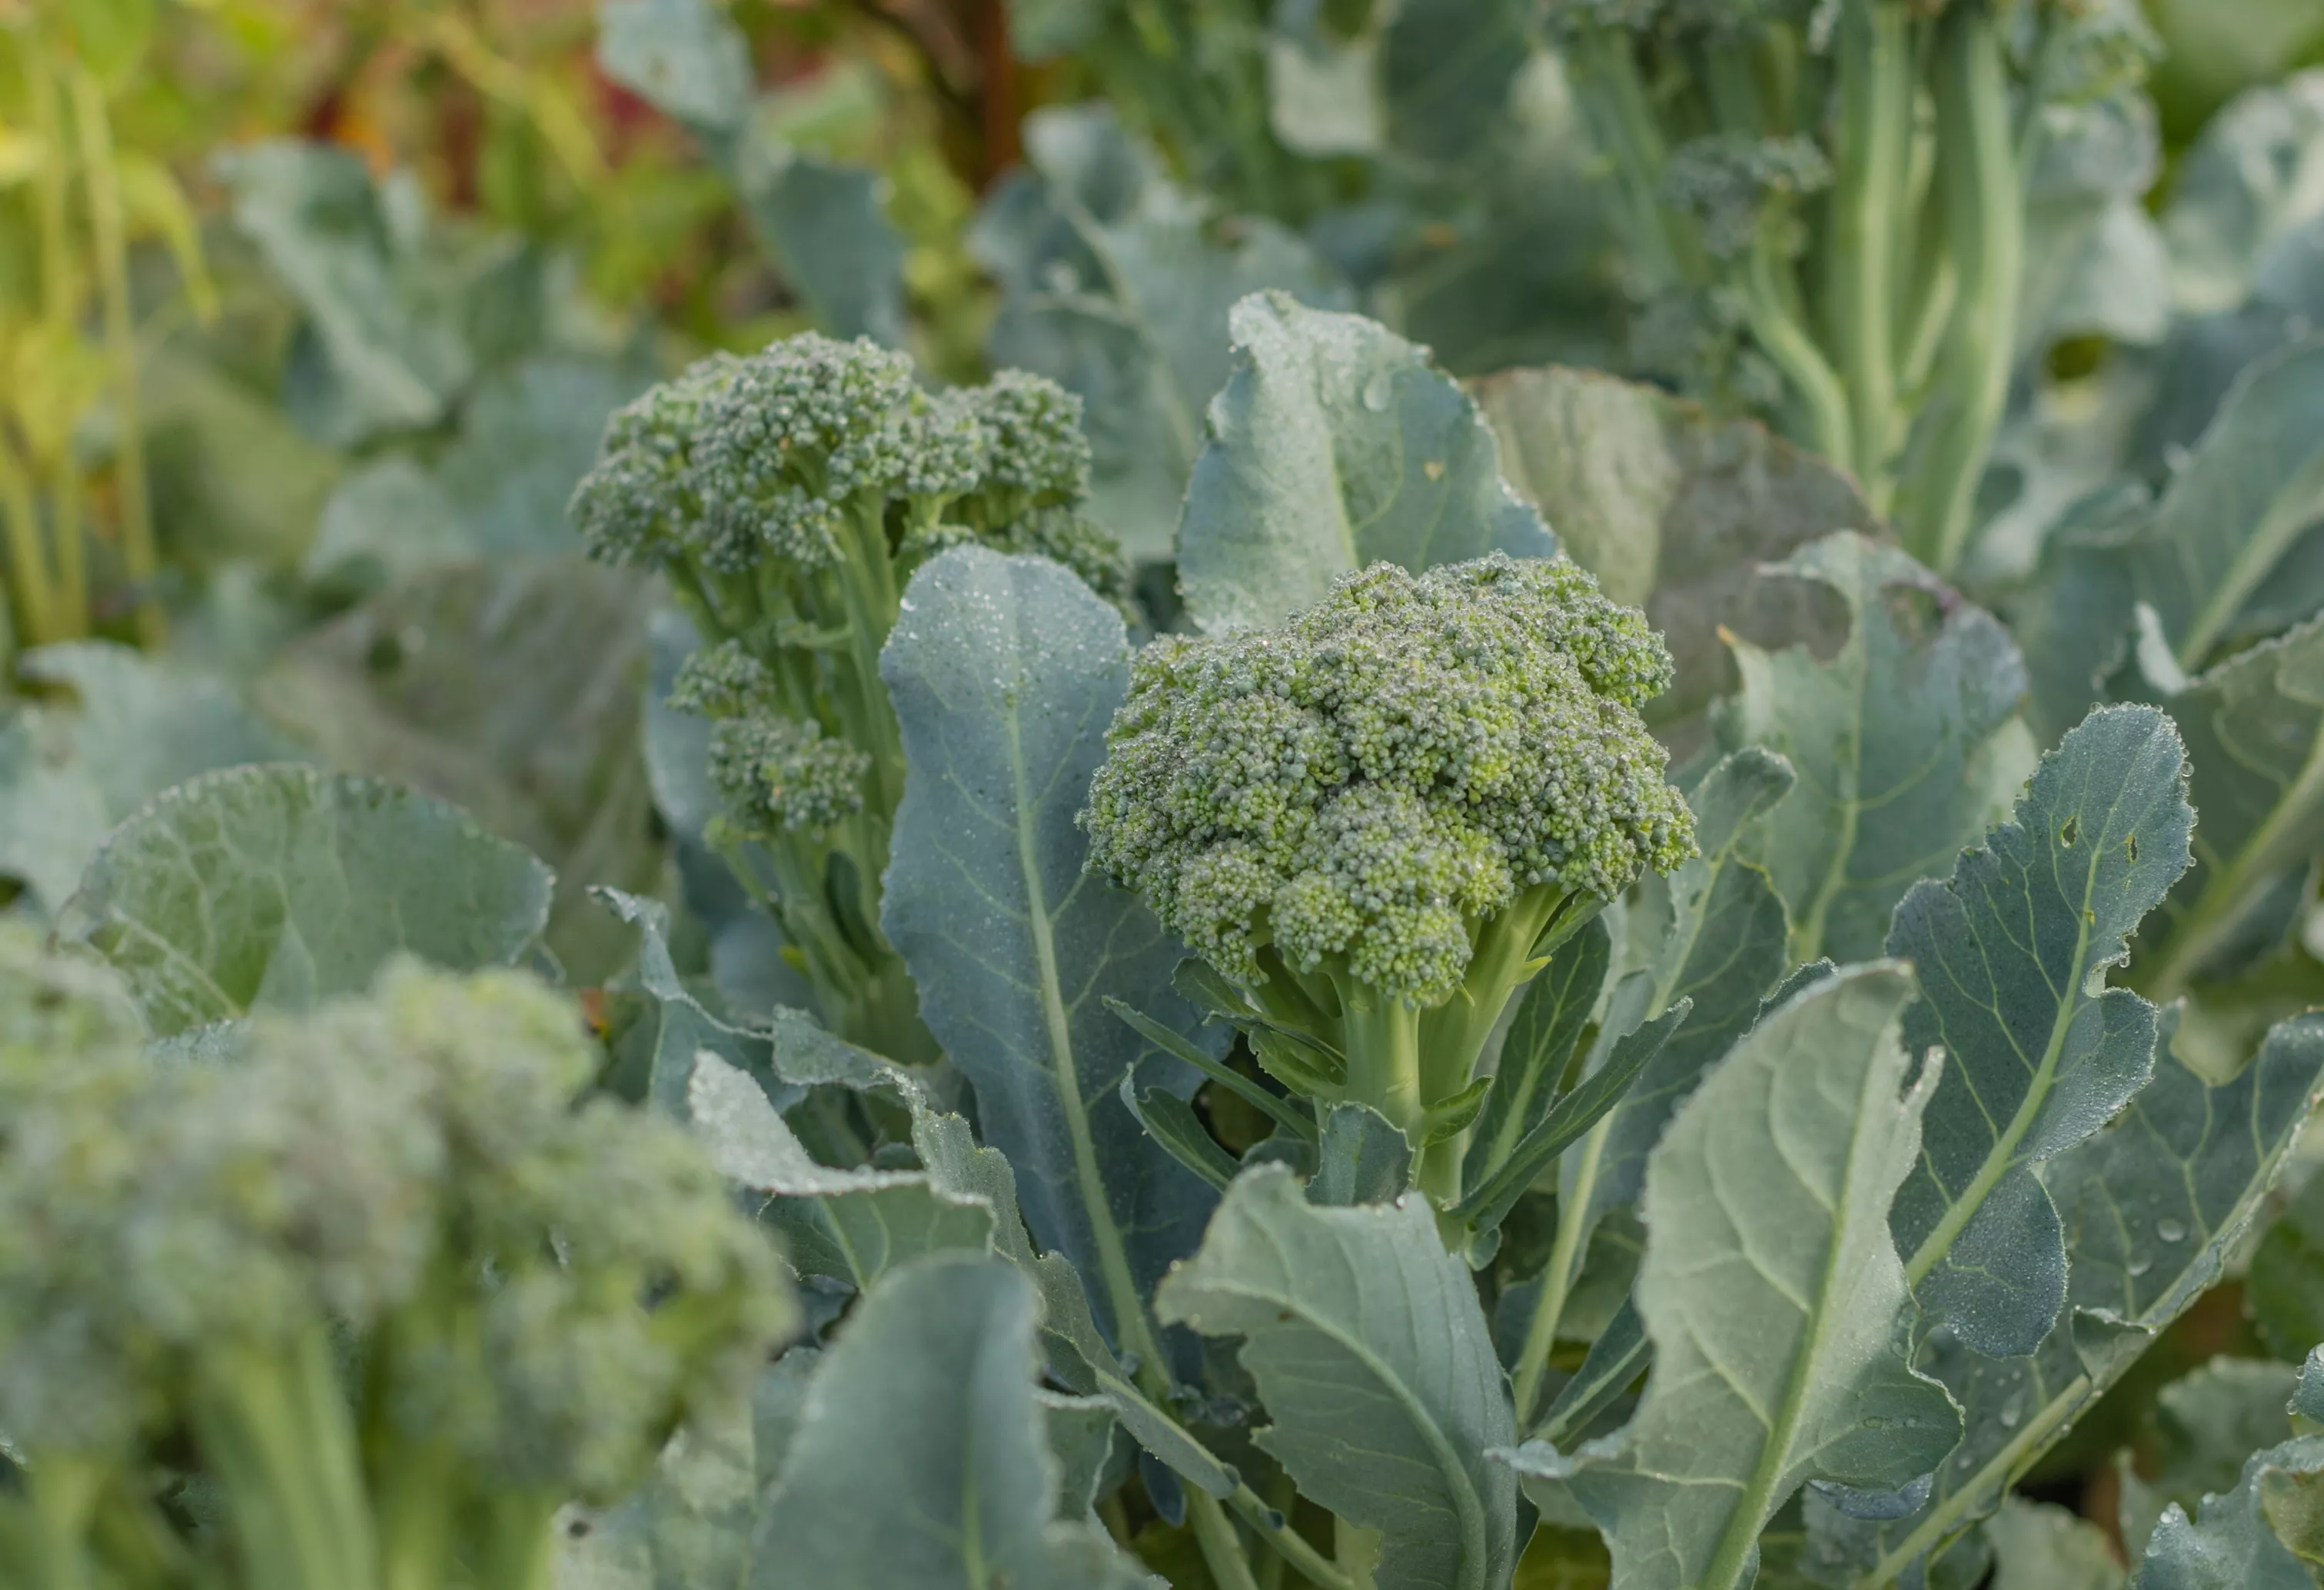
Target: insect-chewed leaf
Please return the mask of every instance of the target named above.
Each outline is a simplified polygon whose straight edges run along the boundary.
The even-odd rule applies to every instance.
[[[1906,1015],[1906,1040],[1916,1048],[1942,1045],[1952,1058],[1924,1121],[1922,1160],[1898,1198],[1894,1226],[1926,1320],[1944,1323],[1969,1346],[1994,1357],[2030,1352],[2048,1330],[2066,1291],[2066,1251],[2057,1214],[2031,1167],[2097,1132],[2146,1081],[2154,1065],[2155,1009],[2131,991],[2099,987],[2107,969],[2126,958],[2126,940],[2187,866],[2193,814],[2186,800],[2181,743],[2169,719],[2149,707],[2098,709],[2044,758],[2010,820],[1959,861],[1950,881],[1920,883],[1897,907],[1887,947],[1919,967],[1923,997]]]
[[[157,1037],[243,1015],[256,1007],[304,1009],[324,997],[365,989],[382,964],[401,952],[455,971],[515,963],[534,947],[547,922],[554,879],[547,866],[518,846],[487,834],[458,809],[397,786],[297,765],[264,764],[215,772],[161,793],[115,830],[57,919],[60,938],[86,942],[122,970]]]
[[[1942,1389],[1908,1366],[1895,1328],[1909,1299],[1888,1227],[1889,1201],[1913,1156],[1932,1077],[1904,1089],[1911,1064],[1896,1036],[1914,979],[1903,965],[1879,962],[1817,980],[1770,1015],[1711,1072],[1674,1119],[1649,1161],[1642,1215],[1652,1234],[1634,1294],[1656,1360],[1633,1424],[1568,1459],[1538,1444],[1509,1455],[1519,1468],[1563,1479],[1609,1538],[1618,1590],[1729,1590],[1751,1576],[1762,1528],[1801,1484],[1813,1478],[1866,1491],[1894,1492],[1934,1468],[1960,1435],[1960,1414]]]
[[[1998,814],[2034,762],[2034,746],[2015,709],[2027,685],[2024,667],[2006,631],[1901,552],[1846,532],[1809,544],[1781,567],[1783,572],[1831,587],[1849,606],[1849,635],[1831,661],[1819,661],[1803,644],[1771,653],[1739,640],[1730,642],[1742,677],[1739,694],[1713,715],[1721,744],[1761,745],[1784,754],[1798,772],[1797,783],[1742,846],[1743,855],[1765,866],[1788,910],[1793,962],[1827,956],[1844,961],[1878,955],[1892,908],[1914,879],[1937,872]]]
[[[1110,1013],[1109,994],[1204,1043],[1198,1015],[1170,986],[1182,951],[1135,897],[1083,872],[1087,842],[1074,822],[1104,749],[1102,734],[1127,686],[1128,650],[1120,616],[1058,564],[961,547],[929,561],[913,578],[881,661],[901,729],[908,769],[886,883],[882,925],[917,981],[925,1021],[975,1088],[984,1138],[1014,1165],[1026,1218],[1044,1248],[1062,1249],[1093,1284],[1099,1317],[1123,1348],[1152,1360],[1139,1300],[1169,1262],[1194,1249],[1212,1193],[1147,1135],[1118,1094],[1123,1074],[1142,1058],[1141,1081],[1190,1094],[1197,1075]]]
[[[1195,1257],[1166,1279],[1156,1298],[1159,1316],[1211,1336],[1241,1336],[1240,1362],[1254,1378],[1273,1423],[1256,1437],[1307,1495],[1355,1524],[1382,1531],[1378,1590],[1494,1590],[1507,1583],[1516,1557],[1517,1478],[1483,1454],[1515,1438],[1508,1390],[1465,1265],[1444,1250],[1425,1199],[1348,1209],[1311,1205],[1287,1167],[1248,1169],[1228,1190]]]
[[[1179,529],[1178,559],[1187,605],[1204,629],[1214,633],[1271,626],[1316,604],[1336,578],[1383,559],[1416,569],[1499,552],[1546,558],[1557,545],[1539,517],[1501,482],[1495,438],[1468,395],[1417,347],[1365,318],[1309,309],[1275,291],[1242,300],[1229,316],[1236,367],[1208,411],[1211,439],[1195,463]]]
[[[752,1590],[948,1590],[964,1584],[1008,1584],[1014,1590],[1127,1590],[1148,1581],[1093,1522],[1057,1520],[1058,1465],[1051,1450],[1032,1376],[1037,1301],[1032,1283],[999,1261],[946,1254],[927,1256],[890,1274],[852,1314],[810,1381],[795,1437],[753,1530]]]
[[[2324,1014],[2311,1013],[2277,1023],[2252,1061],[2233,1079],[2213,1087],[2171,1053],[2172,1012],[2166,1012],[2153,1078],[2112,1126],[2043,1164],[2040,1172],[2063,1222],[2070,1260],[2069,1305],[2034,1353],[1998,1360],[1972,1352],[1946,1329],[1931,1333],[1919,1362],[1952,1392],[1967,1416],[1963,1443],[1940,1468],[1925,1504],[1903,1519],[1871,1524],[1810,1514],[1815,1555],[1848,1567],[1850,1590],[1879,1590],[1965,1535],[2166,1327],[2217,1280],[2269,1194],[2298,1132],[2324,1092]]]

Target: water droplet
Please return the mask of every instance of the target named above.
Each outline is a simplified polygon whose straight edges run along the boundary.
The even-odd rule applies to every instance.
[[[2163,1219],[2156,1223],[2155,1234],[2163,1242],[2174,1243],[2184,1240],[2187,1234],[2187,1228],[2182,1223],[2174,1219]]]
[[[1391,383],[1388,375],[1385,371],[1377,373],[1368,380],[1361,393],[1361,401],[1367,409],[1375,412],[1384,411],[1388,406],[1391,393]]]
[[[2129,1262],[2126,1267],[2128,1274],[2134,1278],[2142,1277],[2153,1268],[2152,1256],[2143,1255]]]

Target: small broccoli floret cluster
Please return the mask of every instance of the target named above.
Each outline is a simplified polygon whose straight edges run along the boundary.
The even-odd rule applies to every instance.
[[[1429,1006],[1452,995],[1468,969],[1479,926],[1531,890],[1610,900],[1648,866],[1668,872],[1692,852],[1692,817],[1662,775],[1665,759],[1637,712],[1670,679],[1668,656],[1640,615],[1603,599],[1589,576],[1568,560],[1517,561],[1499,555],[1415,575],[1388,563],[1341,579],[1321,604],[1279,630],[1204,640],[1164,637],[1139,655],[1084,815],[1094,866],[1146,895],[1166,924],[1226,975],[1248,985],[1265,980],[1264,948],[1298,973],[1342,964],[1355,981],[1398,1002]]]
[[[706,643],[670,698],[673,707],[714,720],[710,771],[724,812],[705,837],[781,928],[785,957],[812,985],[821,1015],[841,1035],[904,1060],[934,1058],[901,963],[878,926],[889,832],[905,776],[899,737],[878,663],[911,572],[945,548],[965,541],[1057,559],[1134,620],[1130,565],[1116,542],[1082,512],[1091,469],[1079,400],[1042,377],[1005,372],[983,385],[930,393],[917,384],[909,357],[863,339],[846,344],[810,333],[743,357],[718,355],[637,399],[608,422],[597,464],[574,494],[571,514],[596,557],[660,569]]]
[[[604,1097],[580,1102],[597,1058],[568,1003],[514,973],[461,979],[408,967],[387,974],[374,994],[296,1019],[263,1018],[217,1063],[149,1059],[127,1004],[100,973],[49,957],[14,929],[0,939],[0,1427],[24,1455],[32,1492],[51,1482],[82,1486],[80,1578],[62,1556],[10,1564],[0,1526],[0,1579],[35,1587],[117,1581],[116,1550],[200,1559],[220,1542],[171,1524],[152,1493],[173,1469],[206,1486],[249,1583],[349,1585],[473,1583],[544,1585],[550,1514],[567,1498],[609,1502],[635,1483],[680,1421],[737,1391],[791,1321],[776,1258],[683,1131]]]

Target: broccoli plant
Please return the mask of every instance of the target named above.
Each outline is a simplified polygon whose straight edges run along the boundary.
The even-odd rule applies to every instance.
[[[678,681],[673,704],[715,720],[710,774],[727,808],[711,841],[784,931],[786,956],[806,977],[833,1029],[900,1058],[933,1058],[903,967],[880,929],[879,887],[904,774],[902,753],[877,662],[911,570],[943,547],[967,541],[1057,558],[1115,601],[1127,599],[1128,570],[1110,538],[1077,512],[1090,470],[1078,401],[1043,379],[1006,373],[982,387],[931,394],[918,388],[909,359],[862,338],[849,345],[807,333],[747,357],[715,356],[635,401],[609,421],[598,463],[575,491],[571,515],[595,557],[659,569],[706,642]]]
[[[0,933],[0,1201],[10,1236],[0,1253],[0,1424],[19,1469],[0,1499],[0,1578],[30,1590],[235,1585],[255,1590],[548,1590],[558,1508],[626,1491],[687,1418],[736,1395],[793,1318],[771,1250],[731,1205],[725,1185],[681,1131],[604,1098],[584,1100],[597,1059],[568,1002],[531,979],[506,972],[461,979],[406,966],[384,975],[373,995],[253,1024],[216,1060],[149,1055],[138,1009],[106,970],[43,952],[23,928]]]
[[[1140,652],[1085,815],[1093,865],[1147,895],[1161,920],[1240,994],[1263,1060],[1300,1094],[1369,1105],[1423,1153],[1417,1183],[1442,1202],[1458,1201],[1464,1136],[1489,1085],[1475,1067],[1510,1003],[1557,947],[1650,868],[1669,874],[1692,852],[1693,816],[1662,775],[1666,754],[1643,726],[1637,709],[1670,682],[1669,657],[1637,612],[1611,605],[1569,559],[1518,561],[1498,554],[1414,575],[1387,562],[1340,580],[1323,601],[1283,628],[1203,640],[1165,637]]]

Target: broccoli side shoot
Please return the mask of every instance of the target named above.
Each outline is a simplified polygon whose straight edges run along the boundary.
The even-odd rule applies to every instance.
[[[1372,1104],[1418,1143],[1429,1133],[1429,1112],[1463,1092],[1492,1025],[1552,948],[1648,867],[1669,873],[1692,852],[1692,820],[1637,712],[1671,678],[1668,656],[1640,615],[1600,597],[1591,577],[1567,559],[1518,561],[1499,555],[1415,575],[1386,562],[1342,578],[1321,604],[1279,630],[1201,640],[1165,636],[1139,654],[1084,814],[1093,867],[1145,895],[1167,926],[1250,997],[1269,1023],[1314,1039],[1316,1049],[1344,1063],[1339,1076],[1277,1072],[1304,1088]],[[1442,1197],[1460,1159],[1457,1133],[1426,1157],[1422,1182]]]
[[[300,1018],[257,1021],[233,1057],[205,1063],[149,1059],[134,1014],[100,972],[42,955],[27,933],[0,934],[0,1426],[23,1462],[17,1487],[0,1495],[0,1582],[42,1590],[104,1584],[136,1590],[198,1583],[275,1590],[546,1590],[554,1511],[569,1498],[606,1502],[632,1486],[691,1410],[736,1394],[791,1321],[775,1257],[680,1128],[586,1091],[596,1058],[568,1003],[513,973],[460,979],[405,967],[386,975],[374,994]]]
[[[726,809],[714,844],[784,930],[787,955],[815,988],[826,1021],[842,1035],[908,1061],[934,1056],[901,965],[879,929],[878,887],[904,775],[900,744],[877,664],[911,570],[945,547],[966,540],[1056,558],[1116,605],[1127,605],[1130,573],[1118,546],[1081,513],[1090,469],[1078,400],[1042,378],[1008,372],[983,386],[930,394],[917,384],[909,358],[864,340],[844,344],[809,333],[746,357],[715,355],[619,411],[609,422],[596,466],[576,490],[571,514],[596,557],[661,569],[706,641],[672,701],[717,722],[712,772]]]

